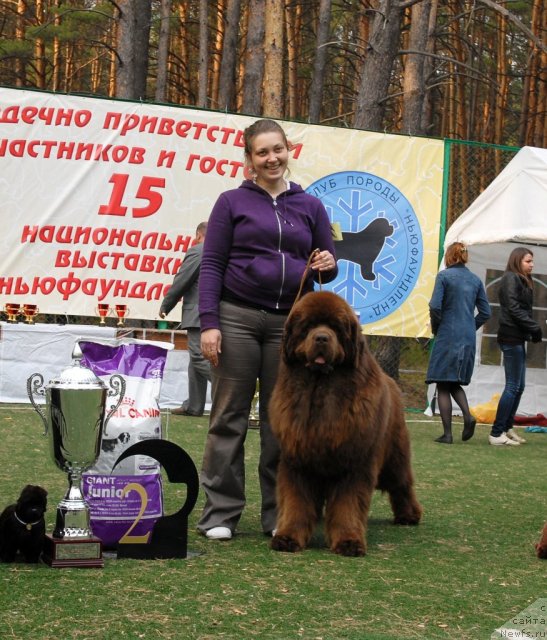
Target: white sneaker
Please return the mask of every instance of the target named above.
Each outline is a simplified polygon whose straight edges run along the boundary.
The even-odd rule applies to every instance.
[[[215,527],[208,530],[205,535],[208,539],[215,540],[230,540],[232,537],[232,532],[229,528],[220,526],[219,527]]]
[[[512,440],[520,444],[526,443],[526,440],[519,435],[517,433],[513,428],[510,428],[506,433],[507,436]]]
[[[510,445],[517,446],[521,444],[516,441],[511,439],[504,433],[500,434],[502,435],[496,437],[489,435],[489,443],[492,445]]]

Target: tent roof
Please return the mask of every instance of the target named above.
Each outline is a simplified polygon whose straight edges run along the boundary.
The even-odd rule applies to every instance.
[[[460,241],[467,245],[496,243],[511,241],[527,244],[547,245],[547,149],[531,147],[523,147],[491,183],[461,215],[447,231],[444,244],[445,248],[455,241]]]

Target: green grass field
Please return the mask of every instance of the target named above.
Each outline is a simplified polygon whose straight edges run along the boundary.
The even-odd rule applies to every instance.
[[[393,527],[387,498],[378,493],[373,500],[368,532],[368,555],[363,558],[341,558],[327,551],[319,529],[309,549],[296,555],[273,552],[260,530],[257,472],[258,430],[249,430],[246,451],[248,502],[236,536],[229,542],[208,542],[194,528],[203,500],[202,494],[190,518],[188,549],[198,554],[183,560],[146,561],[106,559],[104,569],[52,569],[44,565],[0,564],[0,637],[4,639],[145,639],[384,640],[420,638],[466,640],[489,639],[493,631],[546,593],[547,563],[536,558],[534,549],[547,515],[545,471],[547,435],[526,433],[528,444],[518,447],[492,447],[487,444],[488,426],[479,426],[473,440],[448,446],[432,442],[440,432],[439,419],[408,413],[407,420],[411,434],[417,493],[426,513],[419,527]],[[53,530],[55,507],[67,488],[66,476],[50,461],[39,417],[28,406],[0,406],[0,507],[15,501],[24,483],[41,484],[49,491],[48,532]],[[182,446],[200,467],[207,426],[207,418],[170,417],[167,438]],[[165,484],[166,513],[174,511],[184,501],[184,486]],[[459,436],[461,424],[456,424],[455,434]]]

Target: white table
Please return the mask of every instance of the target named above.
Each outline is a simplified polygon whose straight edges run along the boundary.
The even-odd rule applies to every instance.
[[[81,338],[91,341],[117,338],[116,328],[87,325],[68,324],[64,325],[38,323],[31,325],[23,323],[9,323],[1,321],[0,326],[0,402],[8,403],[29,403],[27,392],[27,378],[34,373],[41,373],[46,384],[72,363],[72,352],[75,342]],[[160,408],[171,408],[179,406],[187,396],[188,388],[187,370],[188,364],[188,351],[174,349],[168,352],[159,401]]]

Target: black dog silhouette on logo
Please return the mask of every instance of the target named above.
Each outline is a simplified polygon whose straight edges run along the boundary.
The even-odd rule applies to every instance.
[[[336,242],[336,251],[337,259],[345,259],[360,265],[361,273],[364,279],[368,281],[374,281],[376,276],[372,268],[384,245],[385,239],[393,234],[394,228],[386,218],[376,218],[362,230],[356,233],[352,233],[346,232],[342,233],[343,240]]]

